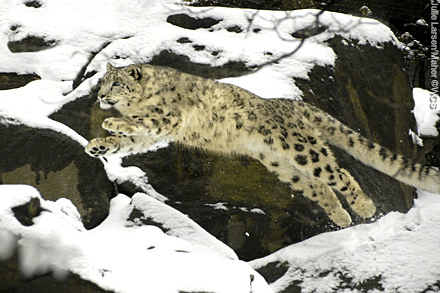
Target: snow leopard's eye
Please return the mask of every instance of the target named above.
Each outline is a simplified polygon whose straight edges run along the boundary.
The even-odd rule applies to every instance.
[[[121,84],[117,81],[113,82],[112,86],[118,86]]]

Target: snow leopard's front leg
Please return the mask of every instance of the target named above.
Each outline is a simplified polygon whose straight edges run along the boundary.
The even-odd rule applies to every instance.
[[[85,152],[89,155],[93,157],[105,157],[114,154],[119,153],[123,153],[138,152],[146,149],[158,141],[159,140],[149,136],[130,136],[116,135],[103,138],[96,138],[91,140],[85,148]]]
[[[104,138],[97,138],[90,141],[85,150],[90,155],[94,157],[105,156],[116,153],[123,152],[138,152],[146,148],[163,139],[173,138],[173,134],[177,133],[181,123],[180,113],[167,111],[157,107],[150,107],[143,110],[143,112],[137,112],[121,118],[113,117],[108,118],[102,123],[102,127],[114,135]]]
[[[156,107],[153,109],[147,109],[143,112],[130,114],[128,116],[120,118],[112,117],[105,119],[102,125],[103,128],[113,134],[130,135],[142,135],[165,136],[175,131],[176,132],[181,123],[181,116],[179,113],[169,112]]]
[[[127,117],[119,118],[115,117],[112,117],[105,119],[103,123],[102,124],[102,128],[106,130],[112,134],[127,135],[138,135],[142,132],[142,128]]]

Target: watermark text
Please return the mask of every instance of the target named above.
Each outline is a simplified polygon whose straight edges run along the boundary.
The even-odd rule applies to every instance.
[[[430,31],[430,93],[430,109],[439,109],[439,97],[440,91],[439,86],[440,60],[439,43],[440,19],[439,9],[440,5],[439,0],[431,0],[431,8]]]

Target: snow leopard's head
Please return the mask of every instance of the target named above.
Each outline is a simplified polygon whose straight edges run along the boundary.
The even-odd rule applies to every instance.
[[[101,81],[101,85],[98,94],[98,99],[100,103],[100,107],[105,110],[113,107],[117,109],[123,105],[127,105],[132,100],[140,97],[142,93],[142,86],[139,82],[142,76],[140,67],[136,65],[130,65],[126,67],[117,68],[109,63],[107,65],[107,71]]]

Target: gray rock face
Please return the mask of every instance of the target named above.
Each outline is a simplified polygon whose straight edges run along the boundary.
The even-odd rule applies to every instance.
[[[80,212],[85,228],[93,228],[103,221],[108,213],[109,199],[114,196],[113,185],[109,182],[100,162],[85,155],[82,146],[64,135],[48,129],[37,129],[22,125],[8,125],[0,124],[1,145],[3,150],[0,156],[0,184],[27,184],[36,187],[45,199],[55,200],[63,197],[71,200]]]
[[[192,62],[190,60],[187,56],[168,51],[162,51],[153,57],[150,64],[155,65],[172,67],[181,71],[212,79],[220,79],[228,77],[235,77],[244,75],[252,72],[251,68],[247,67],[245,63],[240,61],[230,61],[221,66],[213,67],[208,64],[204,64]],[[194,43],[193,48],[196,50],[205,50],[205,46]],[[215,51],[210,51],[210,54],[215,55],[220,52]],[[193,41],[189,39],[185,39],[185,42],[193,43]],[[183,42],[182,38],[177,40],[177,42]]]
[[[4,90],[16,88],[21,87],[27,84],[32,81],[40,79],[39,75],[33,74],[28,74],[6,73],[0,73],[0,90]]]
[[[18,41],[10,41],[7,45],[10,51],[14,53],[35,52],[36,52],[47,49],[53,47],[57,44],[57,40],[47,39],[43,37],[35,36],[30,36]]]
[[[201,28],[210,28],[220,22],[221,21],[213,18],[195,18],[183,13],[184,14],[177,14],[171,15],[167,18],[167,22],[181,27],[184,28],[193,30]]]

